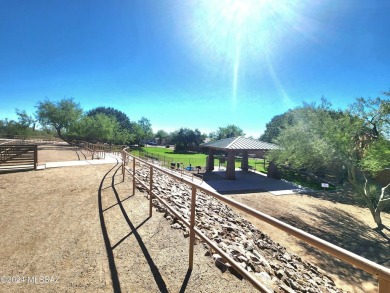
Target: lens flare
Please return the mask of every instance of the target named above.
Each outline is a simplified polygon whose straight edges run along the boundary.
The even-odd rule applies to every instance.
[[[235,105],[239,92],[240,71],[244,61],[261,60],[261,67],[268,69],[276,88],[283,93],[284,98],[288,97],[273,68],[270,55],[277,51],[278,46],[282,46],[285,34],[292,30],[303,31],[301,24],[302,20],[299,13],[305,8],[306,0],[224,0],[205,0],[196,2],[192,8],[191,29],[191,36],[195,50],[202,60],[213,64],[220,63],[232,72],[232,100]]]

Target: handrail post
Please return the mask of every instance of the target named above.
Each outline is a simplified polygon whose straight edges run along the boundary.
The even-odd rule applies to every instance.
[[[190,227],[190,238],[189,257],[189,270],[192,270],[193,268],[193,256],[194,252],[195,234],[194,228],[195,224],[195,217],[196,197],[196,188],[193,184],[192,186],[191,206],[191,210]]]
[[[34,168],[35,172],[37,170],[38,158],[38,147],[36,144],[34,147]]]
[[[135,157],[133,157],[133,164],[132,169],[133,175],[132,190],[132,195],[135,195],[135,185],[136,181],[135,176],[136,176],[135,171],[135,166],[136,164]]]
[[[390,282],[384,279],[380,278],[378,278],[378,293],[386,293],[390,292]]]
[[[124,181],[125,177],[125,168],[126,154],[124,150],[122,152],[122,181]]]
[[[150,202],[149,207],[149,216],[152,217],[152,196],[153,180],[153,166],[150,166],[150,170],[149,191]]]

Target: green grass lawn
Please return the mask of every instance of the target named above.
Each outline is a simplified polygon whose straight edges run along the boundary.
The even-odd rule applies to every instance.
[[[197,166],[206,167],[206,154],[197,153],[177,154],[171,149],[167,148],[149,147],[144,147],[140,149],[149,155],[162,162],[164,162],[166,167],[169,167],[170,163],[183,163],[184,167],[191,165],[193,167]],[[266,169],[264,169],[263,160],[259,159],[255,160],[250,158],[248,161],[249,165],[261,172],[266,172]],[[238,168],[241,166],[241,160],[236,158],[235,167]],[[140,150],[135,150],[131,152],[136,156],[140,156]],[[215,167],[219,166],[219,160],[217,157],[214,161]],[[220,165],[226,168],[226,163]],[[266,168],[268,164],[266,161]]]
[[[172,149],[155,147],[141,147],[143,148],[131,151],[135,156],[146,155],[162,162],[166,168],[170,168],[170,163],[182,163],[180,166],[186,167],[191,165],[193,167],[199,166],[204,167],[206,166],[206,161],[207,155],[205,154],[198,153],[176,154]],[[282,175],[283,179],[314,189],[321,189],[320,183],[315,181],[308,177],[296,172],[289,170],[283,170]],[[249,158],[248,163],[252,168],[264,173],[267,173],[268,164],[267,160],[264,164],[263,159],[255,159]],[[241,168],[241,159],[235,159],[235,168]],[[217,155],[214,161],[214,166],[219,167],[219,159]],[[226,162],[220,165],[226,168]],[[330,190],[335,189],[331,185]]]
[[[149,147],[142,147],[142,151],[162,162],[164,162],[164,165],[170,165],[170,163],[179,163],[177,162],[183,163],[184,167],[192,165],[193,167],[198,166],[204,167],[206,164],[206,159],[207,155],[197,153],[177,154],[171,149],[167,148]],[[140,150],[136,150],[131,152],[140,157]]]

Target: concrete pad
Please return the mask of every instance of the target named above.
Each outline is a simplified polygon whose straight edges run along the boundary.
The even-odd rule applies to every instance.
[[[73,161],[52,162],[49,162],[45,164],[45,168],[56,168],[61,167],[80,166],[93,165],[108,164],[117,163],[117,161],[121,162],[121,161],[120,157],[114,155],[108,154],[106,154],[106,158],[104,159],[87,160]]]
[[[205,174],[204,177],[205,183],[210,186],[210,188],[219,193],[224,194],[244,193],[261,192],[269,192],[275,195],[282,195],[293,194],[302,191],[302,189],[286,181],[269,178],[263,173],[250,171],[248,172],[244,172],[240,170],[236,170],[236,180],[225,180],[225,171],[215,171]]]

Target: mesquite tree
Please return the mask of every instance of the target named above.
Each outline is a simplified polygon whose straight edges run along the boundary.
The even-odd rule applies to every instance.
[[[356,103],[351,106],[349,111],[344,112],[332,110],[330,104],[324,100],[320,106],[311,105],[307,104],[292,111],[293,115],[292,123],[285,125],[275,141],[281,148],[270,152],[269,159],[274,161],[278,164],[287,164],[296,168],[304,168],[314,173],[326,169],[344,168],[347,173],[347,179],[358,195],[363,198],[371,212],[375,221],[379,228],[383,227],[380,214],[389,199],[388,191],[390,182],[384,183],[379,188],[375,188],[375,175],[385,169],[390,168],[389,145],[386,134],[389,124],[389,100],[378,99],[358,99]]]
[[[67,141],[63,134],[74,124],[80,119],[82,114],[82,110],[79,105],[71,98],[69,99],[64,99],[54,102],[47,100],[38,102],[36,116],[40,124],[45,126],[48,125],[54,127],[58,135],[62,140]]]

